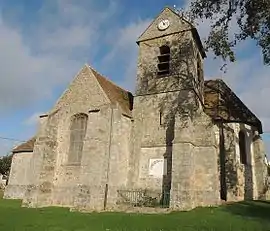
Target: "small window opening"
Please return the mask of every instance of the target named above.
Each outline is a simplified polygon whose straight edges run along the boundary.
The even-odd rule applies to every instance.
[[[202,71],[201,60],[199,54],[197,56],[197,71],[198,81],[199,83],[202,82],[203,75]]]
[[[159,48],[160,50],[160,55],[158,57],[158,75],[162,75],[169,74],[170,66],[170,48],[167,46],[163,46]]]
[[[247,164],[247,160],[246,147],[246,140],[245,135],[243,131],[240,131],[239,134],[239,144],[240,158],[240,162],[245,165]]]
[[[163,114],[160,110],[159,117],[160,126],[161,125],[163,125]]]

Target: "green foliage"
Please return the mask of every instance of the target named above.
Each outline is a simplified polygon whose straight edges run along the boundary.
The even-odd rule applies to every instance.
[[[212,22],[211,27],[211,31],[206,42],[206,50],[211,49],[215,55],[221,57],[225,60],[235,61],[235,55],[233,49],[238,43],[247,39],[252,39],[256,41],[257,45],[261,47],[265,65],[270,65],[270,1],[268,0],[192,0],[189,12],[190,16],[193,20],[200,19],[211,19]],[[232,32],[232,28],[236,25],[238,26],[238,30]]]
[[[7,176],[9,175],[9,173],[11,165],[12,159],[12,155],[8,155],[3,157],[0,159],[0,174]]]
[[[174,212],[170,214],[149,214],[145,215],[141,214],[117,213],[93,213],[89,214],[72,212],[65,208],[52,208],[30,209],[20,207],[20,201],[6,200],[0,200],[0,224],[1,230],[28,231],[70,231],[123,231],[142,231],[146,230],[150,231],[174,231],[178,230],[185,231],[238,231],[242,230],[251,231],[265,231],[270,229],[270,222],[269,218],[270,210],[270,202],[246,202],[233,204],[215,208],[200,208],[187,212]]]

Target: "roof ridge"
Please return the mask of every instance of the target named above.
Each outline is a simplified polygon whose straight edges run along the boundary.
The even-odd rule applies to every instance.
[[[167,6],[163,9],[167,8],[173,12],[175,14],[181,19],[182,19],[189,24],[194,28],[196,29],[196,26],[187,19],[184,15],[180,15],[175,9],[170,6]]]
[[[89,65],[89,68],[95,72],[101,77],[103,78],[114,86],[126,92],[130,92],[127,90],[126,90],[123,88],[114,83],[114,82],[107,77],[106,77],[102,74],[96,70],[96,69]]]
[[[95,77],[104,92],[107,96],[111,103],[116,104],[114,103],[119,104],[120,107],[122,111],[123,112],[128,115],[132,114],[131,113],[131,108],[132,108],[131,104],[130,93],[132,96],[132,93],[120,87],[109,79],[105,77],[96,70],[89,65],[89,69]]]

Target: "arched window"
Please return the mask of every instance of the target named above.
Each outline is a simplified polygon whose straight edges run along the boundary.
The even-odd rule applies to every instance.
[[[246,139],[245,135],[243,131],[240,131],[239,134],[239,144],[240,158],[240,162],[243,164],[247,164],[247,160],[246,147]]]
[[[162,75],[169,74],[170,70],[170,48],[168,46],[164,45],[159,48],[160,50],[160,55],[158,57],[158,75]]]
[[[71,164],[77,164],[81,162],[84,140],[86,132],[87,126],[88,116],[85,114],[77,114],[72,117],[70,129],[70,142],[68,158],[68,163]]]

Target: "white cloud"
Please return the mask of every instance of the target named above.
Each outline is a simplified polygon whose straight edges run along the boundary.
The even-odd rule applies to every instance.
[[[36,126],[39,121],[40,114],[41,115],[45,114],[41,112],[37,112],[33,114],[25,121],[24,122],[25,125],[34,126]]]
[[[120,63],[125,66],[124,71],[124,79],[119,83],[123,87],[131,91],[134,91],[135,83],[136,79],[137,61],[137,55],[138,47],[136,41],[140,35],[141,35],[151,22],[151,19],[147,19],[143,20],[139,20],[123,28],[119,28],[113,32],[110,32],[107,36],[108,41],[112,37],[114,38],[113,43],[112,49],[106,56],[103,61],[105,65],[111,67],[116,64]]]
[[[80,1],[80,3],[84,3],[92,6],[88,8],[83,4],[77,4],[73,1],[50,1],[45,1],[39,13],[39,19],[31,25],[32,30],[29,30],[29,34],[23,32],[18,25],[11,27],[0,14],[0,47],[1,51],[0,56],[0,112],[7,111],[16,108],[21,108],[39,100],[50,97],[55,86],[66,84],[74,75],[90,56],[93,57],[96,48],[95,43],[101,34],[100,25],[110,17],[112,17],[116,7],[112,1],[105,11],[95,11],[92,1]],[[81,52],[82,56],[78,59],[76,54]],[[91,52],[85,57],[86,50]]]
[[[27,31],[24,29],[23,22],[19,22],[12,18],[6,18],[0,13],[0,47],[1,51],[0,56],[0,114],[23,110],[25,111],[33,106],[33,103],[41,102],[54,96],[54,91],[56,87],[63,87],[71,80],[81,67],[85,63],[92,59],[96,53],[98,48],[95,42],[99,42],[103,35],[102,27],[104,23],[113,22],[113,18],[117,8],[116,1],[110,0],[105,10],[96,10],[96,2],[91,0],[81,0],[77,2],[69,0],[48,0],[43,2],[42,8],[37,12],[37,18],[27,25]],[[19,131],[14,134],[14,138],[22,137],[29,138],[33,132],[37,121],[37,116],[41,113],[34,113],[31,117],[19,124],[24,131]],[[0,155],[4,154],[14,146],[14,141],[0,140]],[[48,110],[50,108],[44,108],[40,109]],[[12,125],[14,130],[16,124]],[[6,133],[3,129],[2,133]]]
[[[96,10],[95,1],[91,0],[89,1],[83,0],[78,2],[67,0],[59,0],[55,1],[49,0],[50,4],[45,4],[40,12],[41,18],[41,26],[37,27],[38,37],[42,45],[41,50],[51,52],[59,51],[64,55],[71,51],[72,49],[81,47],[89,49],[100,38],[101,34],[100,28],[103,22],[109,21],[114,14],[117,8],[115,2],[111,0],[107,6],[106,11]]]

